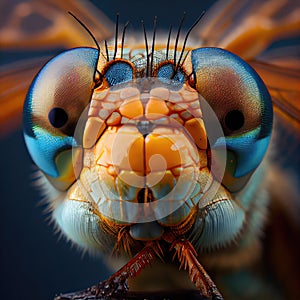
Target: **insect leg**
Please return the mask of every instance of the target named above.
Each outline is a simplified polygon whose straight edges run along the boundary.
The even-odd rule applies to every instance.
[[[224,300],[221,294],[212,280],[205,270],[196,257],[197,253],[192,245],[188,240],[182,239],[177,239],[172,236],[164,236],[165,240],[172,243],[171,248],[174,248],[177,254],[180,264],[180,268],[184,266],[184,269],[188,268],[189,272],[189,276],[191,280],[200,291],[202,295],[210,299],[217,300]]]
[[[85,299],[111,299],[111,297],[120,295],[124,295],[128,290],[127,281],[129,278],[133,278],[137,276],[142,270],[154,260],[156,256],[159,256],[160,249],[157,249],[158,246],[153,243],[149,243],[139,252],[126,264],[106,280],[96,285],[91,287],[86,290],[67,294],[61,295],[55,298],[55,300],[62,300]]]

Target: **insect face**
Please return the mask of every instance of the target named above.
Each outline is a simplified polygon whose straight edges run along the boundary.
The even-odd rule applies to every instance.
[[[199,48],[186,54],[186,63],[179,66],[166,59],[164,51],[158,50],[152,55],[151,70],[149,70],[149,59],[143,55],[143,50],[138,56],[117,58],[108,62],[93,48],[79,48],[66,52],[49,62],[37,76],[28,94],[24,111],[24,133],[29,150],[34,160],[54,187],[61,191],[63,200],[55,204],[54,217],[66,235],[81,246],[109,252],[117,242],[119,233],[126,230],[132,243],[159,239],[170,230],[178,236],[190,235],[195,239],[194,227],[198,218],[203,221],[202,212],[214,208],[219,214],[212,216],[214,222],[221,222],[221,228],[208,223],[202,230],[203,237],[210,231],[215,232],[213,241],[202,239],[202,248],[215,248],[229,243],[235,239],[246,221],[246,208],[230,192],[237,192],[243,188],[262,159],[270,138],[272,114],[270,98],[266,89],[256,73],[244,62],[233,54],[217,48]],[[102,242],[107,239],[108,229],[110,245]]]

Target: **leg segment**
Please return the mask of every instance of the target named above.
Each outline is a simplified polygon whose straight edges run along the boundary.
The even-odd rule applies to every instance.
[[[189,275],[191,280],[200,291],[202,295],[210,299],[217,300],[224,300],[221,294],[218,290],[216,286],[203,267],[200,263],[196,258],[197,254],[191,243],[187,240],[181,239],[180,240],[175,237],[171,235],[168,235],[163,238],[170,243],[172,243],[172,247],[176,252],[180,263],[180,267],[184,267],[184,269],[189,269]]]
[[[127,279],[136,277],[144,268],[152,262],[157,254],[154,244],[150,243],[137,254],[125,265],[122,268],[112,275],[109,279],[87,289],[88,290],[65,294],[61,295],[55,298],[55,300],[71,300],[108,299],[119,296],[122,298],[124,297],[128,289],[127,283]]]

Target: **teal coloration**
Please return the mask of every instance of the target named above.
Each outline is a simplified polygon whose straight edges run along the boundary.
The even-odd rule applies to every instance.
[[[136,240],[154,240],[159,239],[162,235],[164,231],[163,227],[161,226],[156,222],[150,222],[148,223],[141,223],[135,224],[130,227],[130,235]]]
[[[36,137],[34,138],[29,135],[28,136],[25,132],[24,136],[26,144],[30,152],[32,158],[35,164],[48,175],[52,177],[57,178],[59,175],[57,168],[55,164],[55,158],[58,153],[63,150],[71,148],[76,145],[76,140],[72,137],[64,136],[53,136],[45,130],[41,128],[36,128],[34,131]]]
[[[127,184],[118,176],[115,180],[115,185],[120,192],[121,195],[120,198],[125,201],[129,201],[136,198],[139,191],[139,188],[135,186],[131,186]],[[105,187],[106,190],[109,187]]]
[[[227,150],[233,152],[237,160],[236,168],[231,174],[232,178],[239,178],[253,172],[260,164],[266,152],[270,139],[272,129],[273,111],[271,98],[263,82],[255,71],[244,61],[236,55],[222,49],[216,48],[200,48],[192,51],[192,63],[196,87],[198,91],[215,112],[223,128]],[[226,118],[233,111],[239,111],[244,118],[244,120],[239,128],[233,129],[227,127]],[[220,146],[217,141],[211,145],[212,149],[216,149]],[[203,116],[205,123],[207,118],[204,113]],[[209,124],[211,128],[214,124]],[[233,117],[232,122],[236,121]],[[236,124],[240,124],[238,120]]]
[[[174,67],[176,67],[172,64],[166,64],[162,66],[161,66],[158,71],[157,73],[157,77],[163,82],[169,83],[170,80],[175,81],[173,82],[179,84],[177,83],[183,84],[185,79],[185,75],[179,70],[178,69],[174,75]]]
[[[211,250],[224,246],[235,239],[239,233],[245,220],[245,213],[233,200],[224,200],[205,207],[198,212],[199,216],[196,220],[189,238],[197,251],[200,250],[204,251]]]
[[[244,176],[253,171],[258,167],[262,160],[268,147],[270,140],[270,135],[260,139],[258,137],[261,131],[259,127],[256,129],[243,135],[237,136],[232,136],[226,137],[226,145],[227,149],[234,152],[237,158],[237,167],[233,175],[236,179],[237,178]],[[218,139],[211,149],[216,149],[219,147],[223,147],[223,138],[219,146],[219,141]]]
[[[160,219],[160,213],[158,212],[156,212],[156,216],[159,220],[159,223],[164,225],[168,226],[180,223],[183,220],[191,213],[191,209],[190,206],[189,206],[184,203],[177,209],[170,214],[165,217]],[[168,209],[173,208],[171,207],[175,204],[170,201],[167,205],[168,205]]]
[[[253,137],[246,136],[240,138],[230,137],[226,138],[226,142],[228,150],[231,150],[235,152],[237,156],[237,160],[238,164],[236,169],[233,175],[236,179],[243,176],[253,171],[258,167],[262,160],[264,156],[270,141],[270,136],[265,137],[261,139],[256,139]]]
[[[112,64],[111,64],[107,70],[104,75],[105,79],[109,82],[109,86],[113,86],[119,84],[131,81],[133,80],[133,70],[131,66],[127,62],[121,61],[117,61]]]
[[[176,182],[174,178],[173,185],[160,182],[159,181],[156,185],[152,186],[151,190],[153,194],[153,195],[156,199],[160,199],[168,195],[173,189],[176,184]]]
[[[34,79],[29,90],[24,104],[23,117],[23,127],[25,140],[29,152],[33,160],[44,173],[54,178],[58,178],[60,175],[55,164],[55,159],[58,153],[64,150],[78,145],[73,136],[76,124],[81,114],[90,101],[93,90],[95,73],[98,60],[99,50],[92,48],[76,48],[64,52],[50,60],[41,70]],[[66,120],[61,128],[56,128],[52,126],[52,122],[48,117],[50,112],[53,108],[57,108],[65,112]]]

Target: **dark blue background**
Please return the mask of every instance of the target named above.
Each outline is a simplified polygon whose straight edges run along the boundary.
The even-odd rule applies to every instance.
[[[85,288],[107,277],[109,272],[100,259],[91,258],[70,247],[64,239],[58,240],[58,235],[54,233],[52,226],[47,223],[43,206],[39,206],[41,195],[32,187],[33,166],[25,147],[21,130],[0,139],[0,154],[1,214],[0,219],[1,241],[0,267],[2,275],[1,281],[0,299],[20,299],[24,300],[47,299],[52,299],[56,293],[76,290]],[[189,0],[179,1],[143,1],[139,0],[121,1],[103,1],[98,5],[111,20],[115,20],[116,13],[120,12],[123,23],[127,20],[131,20],[131,29],[141,30],[140,20],[144,19],[147,28],[151,30],[154,16],[158,17],[158,28],[167,29],[171,23],[176,28],[184,11],[188,12],[186,25],[191,25],[204,8],[208,8],[210,3],[215,1],[193,1]],[[6,61],[14,60],[14,54],[6,53],[6,58],[2,56]]]

